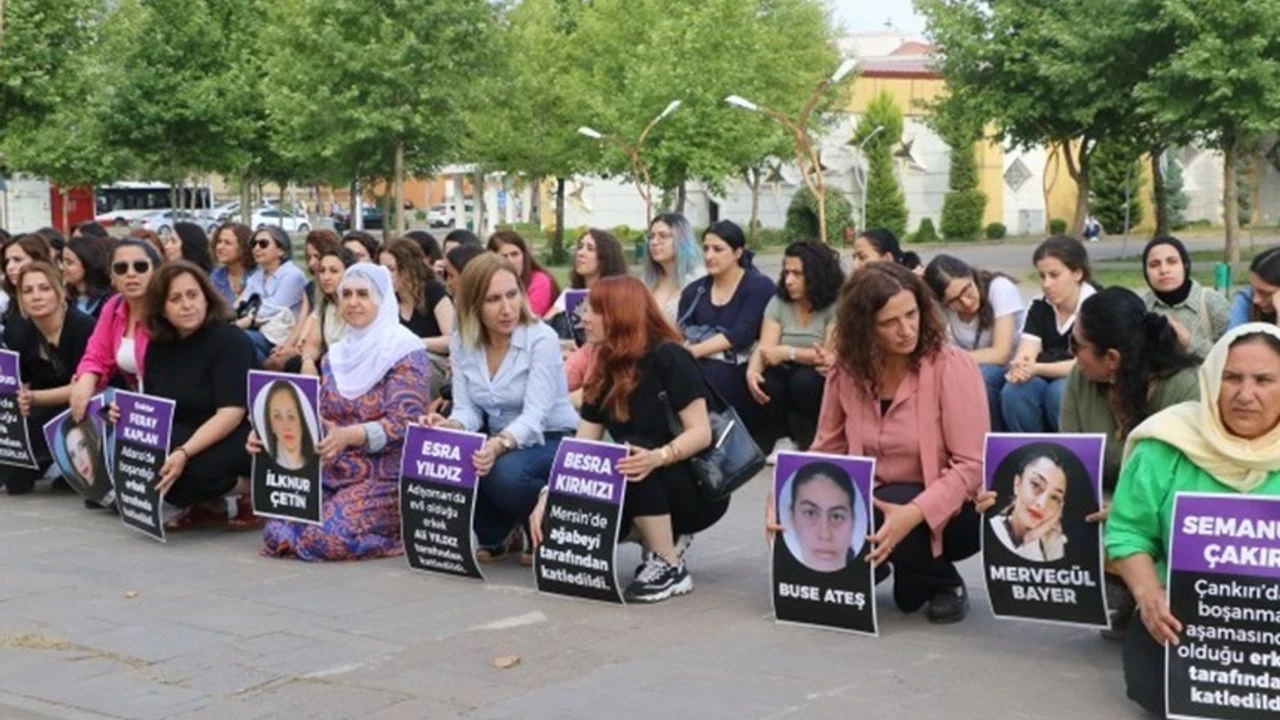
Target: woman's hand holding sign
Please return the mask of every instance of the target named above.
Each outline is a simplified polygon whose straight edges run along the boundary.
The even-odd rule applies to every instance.
[[[180,446],[168,455],[160,470],[156,487],[161,496],[165,495],[168,491],[181,476],[187,464],[189,457],[185,448]]]
[[[913,503],[902,505],[887,502],[873,498],[874,507],[883,514],[883,518],[874,534],[868,536],[868,540],[876,544],[866,558],[875,567],[887,561],[895,548],[904,538],[924,520],[923,512]]]

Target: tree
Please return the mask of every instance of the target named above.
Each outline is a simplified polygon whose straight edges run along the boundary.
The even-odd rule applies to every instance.
[[[1236,169],[1244,147],[1255,136],[1273,126],[1280,111],[1280,0],[1155,0],[1154,21],[1168,28],[1177,37],[1178,47],[1153,68],[1135,92],[1140,104],[1167,125],[1177,126],[1199,135],[1208,146],[1221,150],[1224,156],[1223,199],[1225,230],[1225,259],[1234,266],[1240,262]]]
[[[1093,167],[1092,195],[1090,206],[1092,212],[1109,234],[1118,234],[1142,222],[1141,190],[1144,183],[1139,150],[1122,142],[1103,140],[1099,144],[1094,156]]]
[[[1180,230],[1187,225],[1185,213],[1189,203],[1189,199],[1185,192],[1182,167],[1172,152],[1166,152],[1163,175],[1164,179],[1163,192],[1163,204],[1166,211],[1166,229],[1157,228],[1157,235],[1166,234],[1172,231]]]
[[[787,210],[785,224],[786,237],[790,241],[819,238],[819,228],[817,206],[815,196],[807,187],[801,187],[793,196]],[[852,207],[848,200],[841,192],[828,190],[826,199],[827,237],[822,240],[832,247],[838,247],[843,240],[844,228],[853,226]]]
[[[907,231],[908,213],[903,192],[899,184],[894,165],[893,150],[901,141],[903,130],[903,118],[891,95],[883,91],[871,101],[859,124],[854,139],[855,144],[863,142],[878,128],[884,128],[865,144],[864,149],[867,159],[868,169],[864,226],[868,228],[886,227],[899,237],[904,237]]]
[[[981,140],[984,122],[980,113],[963,102],[963,98],[952,95],[932,107],[930,122],[950,148],[949,192],[944,196],[941,223],[942,237],[949,241],[977,240],[982,231],[982,222],[988,197],[979,188],[979,178],[975,150],[976,143]]]

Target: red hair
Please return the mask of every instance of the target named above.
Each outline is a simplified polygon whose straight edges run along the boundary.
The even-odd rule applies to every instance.
[[[596,314],[600,315],[605,336],[589,375],[584,384],[584,400],[599,405],[616,421],[625,422],[630,419],[628,399],[639,383],[638,364],[650,350],[662,341],[681,342],[681,334],[669,323],[643,281],[628,275],[599,278],[591,287],[587,300]]]

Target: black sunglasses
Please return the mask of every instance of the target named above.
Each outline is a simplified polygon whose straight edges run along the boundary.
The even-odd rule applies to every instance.
[[[132,268],[136,274],[143,274],[149,271],[151,267],[151,263],[146,260],[136,260],[132,262]],[[128,271],[131,264],[127,261],[118,261],[112,264],[112,271],[117,275],[125,275]]]
[[[269,247],[272,243],[272,241],[268,239],[258,239],[254,241],[254,246],[260,249],[264,249]]]

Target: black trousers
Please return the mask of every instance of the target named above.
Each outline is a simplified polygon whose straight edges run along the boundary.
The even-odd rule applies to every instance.
[[[967,501],[959,513],[950,520],[942,532],[943,551],[941,556],[935,557],[932,552],[930,528],[923,522],[915,528],[899,543],[890,556],[894,579],[893,595],[895,603],[902,612],[915,612],[939,592],[963,585],[963,580],[953,564],[977,553],[980,548],[980,517]],[[877,499],[894,504],[908,504],[924,490],[923,484],[891,483],[876,488],[873,493]],[[877,528],[884,518],[877,509],[875,516]]]
[[[776,438],[790,437],[798,449],[807,450],[813,442],[826,379],[812,367],[791,363],[785,363],[765,369],[764,374],[764,393],[770,397],[770,402],[766,407],[766,412]]]
[[[722,518],[727,511],[729,504],[728,498],[713,503],[704,498],[686,461],[672,465],[658,468],[642,481],[628,483],[624,500],[622,523],[623,533],[628,531],[636,517],[671,515],[673,536],[694,534],[710,527]]]
[[[1156,641],[1138,617],[1128,627],[1122,652],[1123,670],[1128,698],[1156,717],[1165,718],[1165,648]]]
[[[57,406],[53,407],[33,407],[30,413],[25,420],[31,442],[33,456],[39,466],[39,469],[22,468],[10,466],[0,466],[0,475],[8,493],[14,495],[23,494],[31,491],[36,481],[42,476],[44,471],[53,461],[51,451],[47,444],[43,430],[44,425],[68,407],[66,406]]]
[[[233,489],[240,477],[247,477],[251,470],[251,460],[245,448],[250,426],[244,422],[224,438],[202,452],[189,458],[184,472],[166,494],[165,501],[177,507],[185,507],[221,498]],[[176,448],[190,438],[196,428],[184,423],[174,422],[171,447]]]

